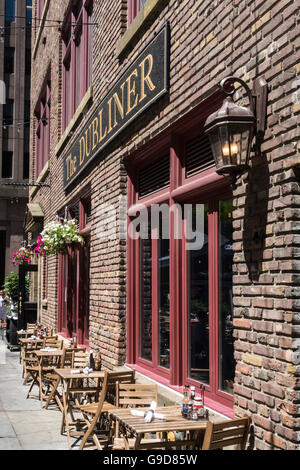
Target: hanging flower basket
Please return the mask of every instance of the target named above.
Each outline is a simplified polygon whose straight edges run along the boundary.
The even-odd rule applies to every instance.
[[[30,258],[31,254],[31,250],[29,248],[21,247],[21,248],[15,251],[12,256],[11,261],[13,265],[20,265],[27,264],[31,264]]]
[[[78,224],[76,219],[69,220],[64,220],[63,224],[57,221],[48,223],[37,239],[37,245],[34,251],[37,256],[46,256],[52,254],[65,253],[69,245],[76,243],[84,244],[84,238],[79,234],[78,229]]]

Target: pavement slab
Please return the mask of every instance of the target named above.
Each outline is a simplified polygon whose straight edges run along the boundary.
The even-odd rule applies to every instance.
[[[0,349],[1,353],[0,370],[0,450],[68,450],[67,440],[66,436],[60,434],[62,415],[58,407],[53,406],[47,410],[41,407],[41,403],[37,398],[33,398],[26,399],[29,386],[23,385],[22,368],[19,359],[19,351],[9,351],[6,346],[5,342],[0,339]]]

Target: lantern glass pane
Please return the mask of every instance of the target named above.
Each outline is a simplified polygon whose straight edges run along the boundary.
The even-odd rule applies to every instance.
[[[209,136],[212,151],[216,166],[216,168],[223,166],[221,142],[219,138],[219,134],[218,129],[216,129],[210,133]]]
[[[230,138],[231,143],[230,147],[231,151],[231,160],[232,164],[239,165],[243,166],[248,164],[249,154],[248,149],[249,151],[251,130],[239,127],[237,127],[232,129],[232,132]]]
[[[219,127],[219,133],[221,144],[221,151],[222,155],[223,165],[224,166],[230,165],[231,161],[230,154],[230,145],[229,132],[228,126],[224,125]]]

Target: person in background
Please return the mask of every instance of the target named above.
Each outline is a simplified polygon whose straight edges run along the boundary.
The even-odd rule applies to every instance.
[[[0,290],[0,327],[2,339],[3,339],[3,331],[6,327],[6,307],[8,303],[3,290]]]

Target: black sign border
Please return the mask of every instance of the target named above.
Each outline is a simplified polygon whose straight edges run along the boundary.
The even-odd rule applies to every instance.
[[[165,70],[164,77],[165,85],[164,89],[160,91],[160,93],[153,98],[133,116],[113,135],[102,145],[95,154],[79,171],[71,181],[64,185],[65,192],[77,179],[86,168],[98,157],[100,152],[116,137],[140,115],[146,111],[150,106],[167,93],[169,92],[170,84],[170,26],[167,20],[161,27],[137,54],[130,64],[125,69],[121,75],[111,87],[104,96],[99,105],[95,107],[88,119],[87,122],[91,119],[95,112],[100,108],[102,103],[104,103],[106,98],[122,79],[127,72],[138,59],[144,51],[163,31],[165,28],[165,64],[164,68]],[[64,157],[64,184],[65,182],[65,167],[66,159],[80,135],[80,133],[77,138],[69,150]],[[82,132],[85,128],[85,124],[81,130],[81,131]]]

